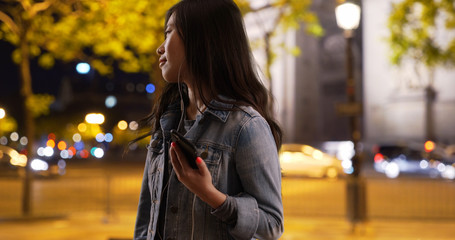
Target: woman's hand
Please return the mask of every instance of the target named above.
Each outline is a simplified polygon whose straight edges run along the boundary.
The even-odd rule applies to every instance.
[[[184,155],[177,145],[172,141],[170,149],[170,158],[173,168],[176,173],[177,177],[189,190],[195,194],[202,200],[208,204],[215,209],[219,207],[226,199],[226,195],[217,190],[212,183],[212,178],[210,173],[204,161],[199,157],[195,159],[198,169],[192,169],[188,163]]]

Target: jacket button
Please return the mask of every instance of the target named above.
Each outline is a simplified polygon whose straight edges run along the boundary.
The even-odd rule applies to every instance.
[[[153,200],[154,205],[155,204],[158,203],[158,200],[154,199],[156,200]]]
[[[175,214],[176,212],[177,214],[178,209],[179,208],[175,206],[171,206],[170,208],[171,212]]]
[[[200,157],[203,159],[206,159],[208,157],[208,153],[207,150],[203,152],[202,152]]]

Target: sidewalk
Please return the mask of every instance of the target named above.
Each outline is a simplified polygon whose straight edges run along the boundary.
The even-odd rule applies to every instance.
[[[455,221],[423,221],[401,220],[373,220],[358,226],[353,232],[351,224],[341,218],[304,217],[306,218],[285,218],[285,232],[281,239],[286,240],[367,240],[444,240],[455,239]],[[101,212],[75,214],[59,218],[12,219],[0,221],[0,240],[22,240],[26,239],[43,240],[123,240],[132,239],[132,233],[136,214],[132,212],[118,213],[108,218]]]

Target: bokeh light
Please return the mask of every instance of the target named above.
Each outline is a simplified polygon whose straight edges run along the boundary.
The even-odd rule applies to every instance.
[[[45,147],[43,151],[44,156],[49,157],[51,157],[54,153],[54,152],[53,148],[52,148],[48,146],[49,147]]]
[[[83,123],[79,123],[81,124],[78,124],[77,129],[78,127],[79,132],[85,132],[87,129],[87,124]]]
[[[10,139],[15,142],[16,140],[17,142],[19,138],[19,134],[16,132],[14,132],[10,134]]]
[[[112,107],[116,106],[117,102],[117,98],[115,96],[111,95],[107,97],[106,96],[105,102],[105,106],[108,108],[114,108]]]
[[[0,108],[0,119],[3,119],[6,115],[6,113],[4,109],[2,108]]]
[[[425,150],[426,152],[430,152],[434,150],[435,146],[435,143],[432,141],[426,141],[424,145]]]
[[[134,131],[138,129],[138,123],[135,121],[131,121],[129,124],[129,128]]]
[[[122,120],[118,122],[117,127],[121,130],[126,130],[128,126],[128,123],[126,121]]]
[[[105,139],[105,137],[103,133],[98,133],[95,138],[97,142],[101,142],[100,143],[104,141]]]
[[[91,68],[89,64],[85,62],[81,62],[76,65],[76,71],[80,74],[85,74],[89,73]]]
[[[77,152],[75,148],[75,147],[72,146],[68,148],[68,154],[70,158],[75,155],[76,155],[76,151]]]
[[[146,92],[152,94],[150,93],[154,93],[156,88],[155,89],[155,85],[151,83],[150,83],[146,85]]]
[[[87,123],[94,124],[102,124],[105,120],[105,118],[103,114],[99,113],[90,113],[86,115],[85,120]]]
[[[8,143],[8,138],[6,136],[2,136],[0,139],[0,144],[5,145],[9,144]]]
[[[72,138],[74,142],[80,142],[82,138],[80,134],[79,133],[75,133]]]
[[[67,146],[66,142],[62,141],[60,141],[57,146],[59,150],[63,151],[64,150],[68,147]]]
[[[20,138],[20,144],[24,146],[28,144],[28,138],[25,136],[24,136]]]
[[[49,167],[47,162],[44,161],[40,159],[33,159],[31,162],[31,168],[36,171],[46,171],[48,168]]]
[[[105,137],[105,141],[108,142],[112,142],[113,140],[113,135],[110,133],[106,133],[104,137]]]
[[[141,83],[140,83],[136,85],[136,91],[140,93],[144,92],[145,88],[145,85]]]
[[[51,139],[56,140],[56,135],[54,133],[50,133],[48,136],[48,139]]]
[[[74,145],[74,148],[79,151],[83,150],[84,148],[84,143],[82,141],[78,141],[80,142],[76,142]]]
[[[46,143],[46,146],[53,148],[55,147],[55,141],[53,139],[49,139]]]
[[[88,158],[89,156],[89,152],[85,149],[84,149],[79,152],[79,156],[82,158]]]

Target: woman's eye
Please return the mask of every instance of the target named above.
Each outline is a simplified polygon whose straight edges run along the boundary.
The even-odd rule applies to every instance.
[[[168,30],[164,32],[165,39],[167,36],[171,31],[172,30]]]

